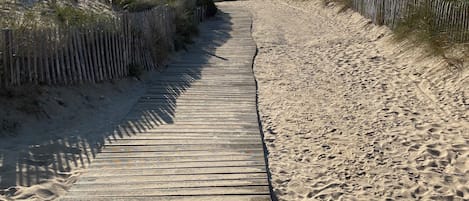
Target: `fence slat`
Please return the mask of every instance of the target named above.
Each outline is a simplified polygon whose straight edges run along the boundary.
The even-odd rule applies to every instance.
[[[108,67],[109,67],[108,63],[108,58],[106,55],[106,36],[105,31],[101,31],[100,34],[101,50],[101,54],[103,69],[103,76],[104,76],[103,80],[110,80],[111,78],[110,72]]]
[[[13,77],[13,83],[15,86],[20,85],[20,74],[21,56],[19,50],[20,50],[19,45],[21,37],[19,33],[18,33],[13,36],[13,41],[12,39],[13,45],[14,54],[13,60],[14,64]]]
[[[127,67],[129,64],[129,52],[128,27],[129,20],[128,18],[128,14],[126,13],[125,12],[122,16],[122,27],[121,27],[123,34],[122,33],[123,47],[123,70],[123,75],[126,76],[127,76],[127,71],[128,73]]]
[[[96,66],[93,64],[92,57],[92,49],[90,40],[91,32],[88,28],[84,33],[83,47],[85,48],[86,64],[87,62],[89,76],[90,82],[95,83],[96,81],[95,76],[95,72],[94,70]]]
[[[111,58],[109,48],[109,33],[108,31],[104,31],[104,35],[103,39],[104,45],[104,51],[105,55],[104,55],[106,62],[106,66],[105,66],[107,70],[108,78],[110,80],[114,79],[113,78],[112,70],[111,66]]]
[[[123,56],[121,53],[123,49],[122,48],[122,42],[121,38],[122,34],[120,31],[122,29],[119,29],[120,27],[117,30],[116,28],[115,43],[115,52],[117,59],[117,66],[118,70],[119,78],[123,78]]]
[[[117,49],[117,42],[116,37],[117,39],[117,34],[114,29],[114,31],[111,34],[111,50],[110,50],[112,55],[113,61],[115,78],[119,79],[120,77],[120,71],[118,66],[119,66],[118,60]]]
[[[11,76],[10,78],[11,73],[10,72],[12,68],[12,39],[13,35],[12,30],[8,29],[4,29],[3,32],[4,41],[3,54],[4,55],[3,60],[4,65],[3,74],[4,86],[6,87],[10,87],[10,82]]]
[[[43,34],[45,39],[44,42],[45,43],[44,48],[44,73],[45,83],[48,83],[46,84],[51,85],[52,81],[51,78],[50,63],[49,58],[50,60],[50,39],[49,32],[46,28],[46,30],[44,30],[44,34]]]
[[[54,57],[56,78],[56,84],[61,83],[63,83],[62,79],[61,70],[61,65],[59,57],[60,53],[59,48],[59,43],[58,43],[60,40],[58,30],[57,28],[56,28],[52,30],[53,39],[54,53]]]
[[[84,69],[82,65],[82,61],[81,58],[79,45],[78,38],[79,38],[78,31],[75,29],[72,34],[73,42],[74,49],[73,47],[75,59],[76,65],[76,69],[78,81],[79,84],[83,83],[84,77]]]
[[[98,81],[102,82],[104,78],[103,71],[103,67],[101,55],[100,40],[100,35],[98,30],[94,30],[93,33],[93,41],[95,49],[95,54],[94,58],[96,59],[97,64],[96,69],[97,67]]]
[[[468,41],[469,39],[469,4],[464,4],[464,16],[463,21],[464,19],[464,25],[463,30],[464,36],[462,40],[464,41]]]
[[[77,30],[75,33],[76,37],[76,42],[78,54],[80,70],[81,74],[82,81],[80,82],[85,82],[89,81],[88,74],[84,51],[82,44],[82,39],[83,35],[81,30]]]
[[[47,59],[47,50],[46,46],[47,44],[45,38],[46,38],[46,34],[44,30],[39,30],[39,38],[41,42],[40,43],[39,63],[38,73],[39,75],[39,82],[42,84],[48,84],[46,77],[46,75],[47,69],[46,71],[47,66],[46,66],[48,63],[46,59]]]
[[[121,27],[119,27],[117,36],[116,37],[117,43],[116,41],[117,46],[116,51],[117,49],[118,59],[118,65],[120,78],[123,78],[124,76],[124,57],[123,50],[124,52],[123,41],[123,33]],[[120,26],[122,26],[121,24]]]
[[[89,65],[88,60],[87,54],[88,50],[86,48],[85,41],[85,37],[86,31],[87,30],[83,29],[78,32],[78,44],[80,51],[80,55],[82,64],[84,71],[84,76],[83,76],[86,81],[87,82],[91,82],[91,78],[90,71],[91,66]]]
[[[66,40],[66,49],[65,47],[67,58],[66,57],[67,67],[67,73],[68,79],[70,84],[74,84],[76,83],[76,79],[75,74],[76,76],[75,67],[75,62],[73,62],[74,57],[73,54],[72,36],[70,31],[67,31],[66,34],[67,39]]]

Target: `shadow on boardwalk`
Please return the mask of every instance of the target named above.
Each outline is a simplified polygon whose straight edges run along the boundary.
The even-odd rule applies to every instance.
[[[231,38],[230,31],[232,28],[231,18],[229,14],[225,13],[220,13],[215,18],[209,19],[201,25],[201,29],[204,30],[200,36],[200,40],[191,47],[182,57],[189,56],[191,52],[198,52],[203,51],[207,57],[199,57],[192,60],[193,68],[176,78],[174,82],[162,82],[157,84],[163,85],[167,93],[161,93],[164,99],[157,109],[149,110],[139,110],[135,107],[132,112],[137,114],[135,119],[127,119],[116,125],[108,125],[107,129],[95,130],[91,130],[87,132],[68,134],[61,134],[60,139],[43,139],[43,141],[31,144],[29,149],[17,154],[10,154],[0,153],[0,189],[9,189],[0,193],[6,196],[12,194],[16,191],[15,186],[31,186],[42,183],[49,179],[56,177],[63,178],[63,182],[68,184],[73,181],[69,180],[72,170],[90,165],[93,160],[103,147],[106,142],[111,143],[116,140],[136,135],[162,124],[172,124],[176,107],[176,101],[182,93],[191,87],[191,83],[201,78],[201,71],[203,66],[208,63],[208,58],[215,56],[213,52]],[[145,102],[146,97],[141,97],[138,103]],[[167,76],[164,72],[160,76],[162,77]],[[157,81],[153,81],[153,85]]]

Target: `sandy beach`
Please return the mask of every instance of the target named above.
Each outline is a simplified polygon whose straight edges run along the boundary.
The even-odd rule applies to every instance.
[[[359,15],[350,11],[338,14],[338,7],[325,6],[317,1],[304,2],[300,1],[258,0],[235,2],[252,12],[254,17],[253,34],[258,47],[258,54],[255,61],[255,71],[259,87],[259,104],[269,155],[269,162],[274,190],[280,200],[460,200],[469,199],[469,93],[469,68],[454,70],[441,58],[423,57],[422,50],[405,48],[405,43],[392,43],[391,32],[388,28],[375,26]]]

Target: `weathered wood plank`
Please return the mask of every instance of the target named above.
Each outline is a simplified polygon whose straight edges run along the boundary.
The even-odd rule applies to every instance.
[[[71,196],[77,195],[81,195],[85,194],[89,196],[170,196],[193,195],[238,195],[242,194],[253,195],[264,195],[268,194],[268,186],[242,186],[240,187],[205,187],[183,188],[155,189],[154,188],[144,189],[122,190],[103,189],[107,191],[100,191],[95,189],[94,191],[70,191]]]
[[[189,188],[194,186],[203,187],[235,187],[258,186],[268,186],[267,180],[262,178],[263,179],[230,179],[222,180],[224,179],[216,180],[211,180],[205,181],[201,180],[195,181],[188,181],[180,182],[182,181],[168,182],[139,182],[137,181],[132,183],[118,184],[105,184],[107,183],[99,184],[77,184],[73,191],[92,191],[95,189],[109,189],[120,190],[143,189],[157,189],[180,188]],[[193,176],[191,175],[185,175],[188,176]]]
[[[270,200],[270,195],[212,195],[200,196],[202,195],[195,196],[191,195],[189,196],[175,196],[153,197],[155,196],[150,197],[146,196],[136,197],[114,196],[110,197],[101,197],[85,196],[67,197],[61,200],[65,201],[87,201],[91,200],[96,201],[266,201]]]

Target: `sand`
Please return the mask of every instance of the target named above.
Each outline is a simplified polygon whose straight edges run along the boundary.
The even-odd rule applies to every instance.
[[[272,178],[273,188],[280,200],[458,200],[469,199],[469,68],[456,65],[449,66],[442,57],[425,57],[422,49],[407,49],[405,43],[392,43],[390,29],[372,25],[369,21],[354,12],[337,13],[338,8],[333,6],[326,7],[316,1],[296,2],[277,0],[253,0],[230,2],[250,10],[254,17],[253,34],[258,46],[258,54],[255,61],[255,71],[259,87],[259,103]]]
[[[93,160],[96,153],[104,142],[106,135],[128,112],[145,90],[145,82],[130,78],[112,83],[91,84],[69,87],[22,87],[9,94],[2,93],[0,100],[0,200],[51,200],[65,193],[76,180],[81,173]]]

